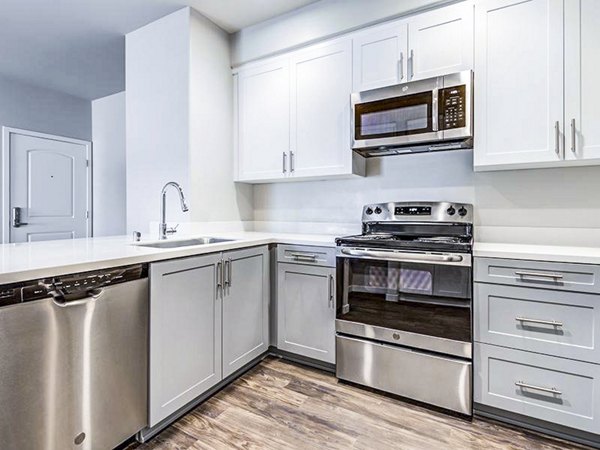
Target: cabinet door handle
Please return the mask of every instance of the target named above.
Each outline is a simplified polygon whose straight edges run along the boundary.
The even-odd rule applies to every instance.
[[[220,288],[222,290],[223,286],[222,281],[223,283],[223,263],[222,261],[218,261],[216,267],[216,277],[217,295]]]
[[[562,392],[556,388],[552,387],[552,388],[543,387],[529,384],[522,381],[518,381],[514,383],[516,384],[515,385],[521,388],[535,390],[543,392],[550,393],[557,395],[562,395]]]
[[[317,257],[317,255],[315,254],[295,253],[290,253],[289,255],[294,258],[297,259],[301,259],[313,261],[316,261]]]
[[[555,150],[556,154],[560,156],[560,126],[559,121],[556,121],[555,124]]]
[[[545,278],[555,280],[559,280],[563,279],[563,275],[558,273],[547,273],[537,272],[519,271],[515,271],[515,275],[519,276],[521,278]]]
[[[282,166],[282,172],[285,174],[287,171],[287,153],[285,152],[283,152],[282,159],[283,159]]]
[[[548,325],[559,328],[563,327],[563,323],[558,321],[552,320],[533,319],[524,317],[517,317],[514,319],[518,322],[525,323],[532,323],[537,324]]]
[[[571,149],[572,153],[576,154],[577,150],[576,145],[576,120],[574,117],[571,121]]]
[[[227,274],[227,280],[226,282],[229,288],[230,287],[232,286],[232,259],[230,258],[228,258],[227,262],[226,260]]]
[[[334,279],[333,275],[329,275],[329,307],[334,310]]]
[[[404,57],[403,52],[400,52],[400,55],[398,63],[398,77],[399,81],[402,81],[404,79],[403,60]]]
[[[409,74],[411,81],[414,77],[414,52],[412,48],[410,51],[409,59],[410,71],[410,76]]]
[[[294,163],[294,152],[292,151],[290,151],[290,171],[292,174],[295,170]]]

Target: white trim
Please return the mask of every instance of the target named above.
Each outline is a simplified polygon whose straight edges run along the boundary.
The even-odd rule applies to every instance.
[[[87,172],[87,211],[89,211],[89,216],[87,220],[87,237],[92,237],[93,233],[93,206],[92,179],[93,173],[92,169],[93,165],[92,154],[92,142],[78,139],[15,128],[3,126],[2,129],[2,200],[2,236],[1,243],[10,243],[10,134],[18,134],[33,137],[81,145],[86,148],[86,158],[89,163],[86,168]]]

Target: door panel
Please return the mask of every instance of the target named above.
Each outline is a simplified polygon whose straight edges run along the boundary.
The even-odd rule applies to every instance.
[[[326,267],[315,267],[298,264],[278,263],[278,293],[277,297],[278,321],[278,348],[282,350],[330,363],[335,363],[335,307],[334,303],[335,295],[335,269]]]
[[[408,26],[409,62],[409,73],[410,81],[438,76],[471,69],[473,62],[473,5],[470,1],[460,4],[446,7],[427,13],[420,14],[411,19]]]
[[[89,157],[87,144],[18,133],[10,132],[9,144],[10,160],[10,197],[9,206],[10,216],[4,219],[12,221],[9,230],[10,242],[19,242],[86,237],[90,235],[89,220],[87,216],[89,208],[89,169],[86,163]],[[14,215],[14,208],[20,208],[22,226],[17,227],[13,225]]]
[[[266,351],[269,345],[268,332],[269,282],[269,260],[267,248],[260,248],[224,253],[225,286],[223,301],[223,378],[227,377]]]
[[[475,112],[476,122],[474,154],[475,167],[501,168],[508,166],[534,167],[540,163],[548,163],[563,160],[563,4],[562,0],[492,0],[476,3],[476,34],[477,48],[475,54]]]
[[[353,42],[353,91],[358,92],[396,84],[406,81],[407,73],[407,34],[408,30],[406,22],[396,22],[390,26],[378,27],[355,36]]]
[[[150,270],[151,293],[150,300],[150,402],[150,427],[155,425],[203,393],[222,379],[221,360],[221,305],[216,287],[217,277],[216,265],[220,258],[220,254],[176,260],[152,264]]]
[[[346,174],[351,172],[352,156],[350,144],[350,97],[352,85],[352,43],[350,39],[295,54],[292,58],[291,81],[291,148],[294,154],[290,159],[290,172],[292,176],[310,176]]]
[[[239,71],[239,92],[238,109],[239,130],[238,134],[239,144],[238,154],[239,174],[239,181],[283,178],[285,174],[283,168],[283,152],[288,153],[290,144],[289,138],[290,124],[289,97],[289,59],[286,57],[271,63],[255,68]]]
[[[600,158],[600,100],[600,59],[597,54],[600,46],[600,3],[596,0],[565,1],[565,119],[566,133],[565,156],[567,160],[587,160]]]

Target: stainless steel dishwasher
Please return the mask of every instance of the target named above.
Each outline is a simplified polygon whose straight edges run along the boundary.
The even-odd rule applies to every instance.
[[[106,450],[113,448],[147,425],[148,278],[146,265],[138,265],[0,286],[0,448],[5,449],[65,450],[69,449]]]

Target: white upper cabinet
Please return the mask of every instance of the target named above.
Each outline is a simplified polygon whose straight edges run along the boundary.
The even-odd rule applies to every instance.
[[[475,81],[475,128],[474,159],[475,169],[490,170],[549,166],[564,159],[563,54],[563,0],[488,0],[475,3],[475,41],[476,45],[474,65]]]
[[[414,16],[408,20],[408,82],[471,69],[473,64],[473,2],[464,2]]]
[[[371,28],[356,35],[353,39],[353,91],[358,92],[405,82],[407,77],[407,58],[408,26],[403,20],[388,25]]]
[[[565,4],[565,134],[566,138],[565,149],[565,160],[591,163],[593,159],[597,165],[600,156],[600,83],[600,58],[599,54],[600,42],[600,0],[567,0]]]
[[[236,181],[242,181],[260,179],[275,179],[285,177],[287,169],[284,165],[285,154],[289,152],[290,136],[289,69],[289,60],[287,56],[260,66],[241,71],[237,76],[237,115],[238,127],[237,134],[238,156],[237,161],[238,167]]]
[[[291,135],[290,176],[295,177],[320,176],[350,173],[352,169],[353,154],[350,141],[350,96],[352,88],[352,41],[347,39],[294,54],[291,59]]]

